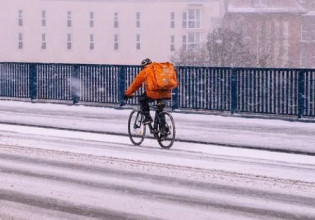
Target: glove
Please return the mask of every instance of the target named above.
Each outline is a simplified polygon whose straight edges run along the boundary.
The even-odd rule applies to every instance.
[[[129,97],[126,95],[124,95],[124,100],[126,101],[131,97]]]

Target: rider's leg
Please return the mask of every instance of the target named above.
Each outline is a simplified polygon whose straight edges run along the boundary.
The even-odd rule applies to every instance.
[[[165,114],[161,114],[159,118],[160,118],[161,132],[161,137],[162,137],[166,138],[168,134],[169,130],[167,123],[166,124]],[[158,104],[157,108],[158,112],[159,113],[163,112],[165,105],[163,102],[159,102],[158,100]]]
[[[153,121],[151,116],[150,115],[150,111],[149,102],[152,101],[149,97],[147,97],[146,93],[143,93],[139,98],[139,100],[140,108],[143,113],[145,117],[144,124],[148,124],[152,122]]]

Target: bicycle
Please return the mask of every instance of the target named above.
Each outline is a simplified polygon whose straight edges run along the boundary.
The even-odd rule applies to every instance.
[[[150,104],[150,108],[154,110],[155,114],[152,123],[147,124],[151,134],[156,138],[160,146],[164,149],[170,149],[174,143],[175,139],[176,132],[174,119],[170,113],[164,110],[165,104],[165,100],[156,100],[154,105]],[[129,137],[131,141],[134,145],[140,146],[144,140],[146,133],[146,124],[143,123],[145,117],[143,113],[140,109],[134,109],[130,114],[128,122],[128,131]]]

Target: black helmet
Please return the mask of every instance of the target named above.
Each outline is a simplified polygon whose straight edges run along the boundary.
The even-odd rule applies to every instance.
[[[141,66],[144,67],[152,63],[152,61],[148,58],[144,59],[141,63]]]

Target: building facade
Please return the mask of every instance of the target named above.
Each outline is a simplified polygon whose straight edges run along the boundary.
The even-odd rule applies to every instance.
[[[300,57],[299,62],[301,67],[310,68],[315,68],[315,0],[300,0],[299,2],[302,7],[306,10],[306,13],[302,15],[300,31]]]
[[[139,64],[141,60],[147,57],[157,61],[168,61],[175,51],[183,47],[188,49],[205,40],[208,34],[222,19],[224,12],[224,5],[222,0],[99,0],[2,0],[0,10],[0,62],[37,62],[62,63],[122,64]]]
[[[299,0],[226,0],[225,4],[226,12],[224,19],[224,24],[229,28],[242,34],[245,40],[250,46],[251,52],[255,58],[256,62],[253,66],[262,67],[306,67],[306,65],[301,65],[301,28],[303,28],[303,20],[306,20],[307,9],[303,6]],[[303,57],[308,56],[309,51],[304,51]]]

